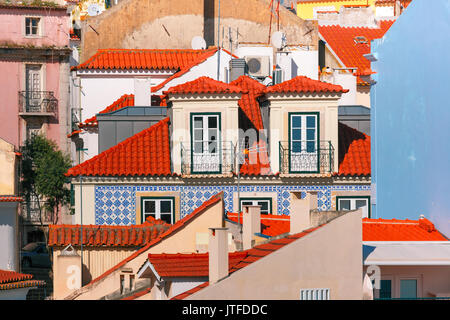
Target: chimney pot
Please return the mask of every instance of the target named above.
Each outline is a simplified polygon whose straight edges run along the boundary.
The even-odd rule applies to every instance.
[[[228,254],[228,228],[209,228],[209,283],[211,284],[215,283],[228,276],[229,269]]]
[[[255,205],[256,206],[244,206],[243,219],[243,249],[245,250],[249,249],[253,247],[253,237],[255,233],[261,233],[261,206]]]
[[[293,234],[299,233],[311,227],[311,223],[310,212],[312,210],[317,209],[317,191],[306,192],[306,197],[302,199],[301,196],[301,192],[293,192],[292,195],[290,223],[290,233]]]

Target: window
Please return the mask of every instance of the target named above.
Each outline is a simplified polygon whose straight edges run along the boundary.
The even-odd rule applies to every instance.
[[[220,114],[191,114],[191,144],[192,148],[191,159],[192,167],[191,169],[193,173],[201,173],[210,172],[221,173],[221,160],[220,150],[221,146],[220,135]]]
[[[340,211],[352,210],[356,210],[360,208],[363,208],[363,217],[364,217],[370,218],[370,197],[368,196],[354,197],[338,196],[337,198],[336,196],[337,206],[337,210]]]
[[[412,299],[417,298],[417,279],[401,279],[400,282],[400,298],[407,299]]]
[[[35,36],[39,35],[39,32],[40,18],[28,17],[26,18],[25,19],[25,35],[28,36]]]
[[[300,300],[330,300],[330,289],[326,288],[322,288],[320,289],[301,289],[300,294]]]
[[[391,280],[380,280],[380,287],[379,298],[382,299],[391,299],[392,297],[392,284]]]
[[[243,206],[248,205],[257,205],[261,206],[261,214],[272,214],[272,199],[270,198],[240,198],[240,211],[244,210],[243,209]]]
[[[290,172],[295,172],[299,173],[304,172],[319,172],[319,124],[319,113],[289,113],[289,138],[290,160]]]
[[[174,223],[174,197],[163,197],[159,198],[145,197],[141,197],[142,223],[150,216],[156,219],[160,219],[170,224]]]

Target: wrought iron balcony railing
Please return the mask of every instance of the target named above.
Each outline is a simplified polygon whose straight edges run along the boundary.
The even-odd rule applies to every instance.
[[[23,219],[29,223],[34,223],[32,224],[40,223],[41,221],[40,213],[37,201],[25,201],[22,203],[22,207],[21,214]],[[44,208],[42,208],[42,222],[45,224],[51,223],[51,219],[50,214],[47,213]],[[44,206],[44,202],[40,202],[42,207]]]
[[[192,150],[187,143],[181,143],[181,172],[184,175],[199,174],[227,174],[235,172],[235,147],[232,142],[228,141],[218,142],[209,142],[205,141],[196,144],[196,150]]]
[[[57,110],[58,102],[54,95],[53,91],[19,91],[19,111],[22,115],[31,114],[41,115],[55,114]]]
[[[331,141],[322,141],[318,142],[312,141],[297,141],[289,143],[284,141],[279,143],[280,163],[280,172],[285,174],[308,173],[314,173],[319,174],[332,173],[334,169],[334,148],[332,145]]]

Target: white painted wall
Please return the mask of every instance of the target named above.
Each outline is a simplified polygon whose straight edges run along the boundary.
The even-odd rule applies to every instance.
[[[16,238],[17,222],[17,202],[4,202],[0,204],[0,270],[5,270],[18,271],[17,260],[18,262],[18,251]]]
[[[391,6],[385,6],[387,7],[379,6],[381,7],[376,7],[376,13],[375,11],[376,17],[394,17],[394,6],[390,7]]]
[[[314,80],[318,80],[318,51],[310,51],[300,48],[292,48],[288,50],[292,52],[292,58],[298,68],[296,74],[298,76],[305,76]]]
[[[347,93],[344,93],[339,101],[339,105],[357,105],[357,77],[350,73],[339,73],[338,71],[334,71],[334,84],[341,85],[345,89],[351,90]]]

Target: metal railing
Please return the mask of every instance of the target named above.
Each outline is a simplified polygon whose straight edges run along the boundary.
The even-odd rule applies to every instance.
[[[198,174],[222,174],[233,173],[235,170],[235,147],[231,141],[223,141],[213,145],[207,142],[203,142],[202,149],[207,151],[198,152],[197,150],[193,151],[188,143],[181,143],[181,172],[183,175]]]
[[[319,174],[330,173],[334,172],[334,148],[332,145],[331,141],[320,141],[318,144],[310,141],[297,141],[295,144],[284,141],[279,143],[280,167],[280,172],[286,174],[293,173],[291,174],[302,173],[315,173]]]
[[[22,218],[26,221],[30,223],[40,223],[41,221],[40,213],[37,201],[24,201],[22,204],[22,208],[21,212]],[[52,222],[51,215],[43,208],[45,203],[41,201],[42,213],[42,221],[45,225]]]
[[[56,113],[58,104],[58,101],[55,97],[53,91],[19,91],[19,112],[27,114],[28,113]]]

